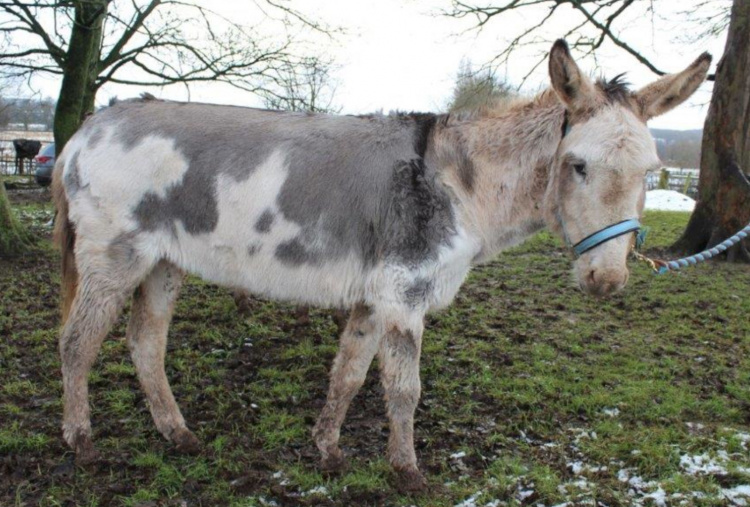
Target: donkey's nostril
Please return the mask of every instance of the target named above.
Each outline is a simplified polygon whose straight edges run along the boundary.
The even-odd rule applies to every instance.
[[[588,274],[587,281],[592,284],[595,283],[596,283],[596,271],[595,269],[591,269]]]
[[[584,271],[585,275],[579,279],[579,283],[582,289],[589,294],[600,296],[605,296],[618,291],[627,284],[628,274],[627,270],[622,271],[605,269],[590,268]]]

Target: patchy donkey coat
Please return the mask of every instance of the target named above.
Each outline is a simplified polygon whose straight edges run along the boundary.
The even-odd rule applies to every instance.
[[[420,393],[419,360],[425,312],[450,304],[472,264],[488,258],[545,226],[574,242],[616,221],[641,215],[646,170],[659,163],[645,121],[683,102],[704,79],[711,58],[705,54],[682,73],[668,76],[634,94],[617,81],[594,83],[581,72],[560,40],[550,54],[551,89],[530,100],[461,117],[414,114],[343,116],[290,113],[141,99],[118,104],[90,118],[66,146],[53,173],[58,212],[56,232],[63,251],[63,328],[60,339],[64,392],[64,437],[82,463],[96,458],[91,436],[87,377],[101,343],[130,295],[134,298],[126,338],[157,429],[182,450],[195,451],[200,444],[187,427],[172,394],[164,370],[167,330],[185,272],[268,298],[352,309],[332,370],[327,402],[312,433],[327,469],[343,465],[338,434],[350,402],[362,384],[373,357],[379,355],[391,429],[387,454],[402,487],[415,490],[425,486],[413,447],[413,417]],[[626,257],[632,238],[623,235],[582,255],[574,264],[580,286],[601,296],[623,287],[627,279]]]

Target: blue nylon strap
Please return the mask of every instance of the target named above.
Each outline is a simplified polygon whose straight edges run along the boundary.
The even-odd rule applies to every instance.
[[[585,238],[575,245],[573,247],[574,252],[577,257],[605,242],[628,233],[637,231],[642,227],[638,219],[629,219],[609,226],[596,232]]]

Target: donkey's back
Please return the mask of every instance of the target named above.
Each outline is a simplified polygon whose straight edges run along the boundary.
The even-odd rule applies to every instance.
[[[96,252],[104,250],[122,266],[149,265],[163,259],[208,280],[237,287],[262,295],[317,304],[349,306],[368,299],[376,276],[388,261],[419,267],[455,234],[449,198],[424,160],[428,134],[437,119],[433,115],[345,116],[316,115],[150,100],[123,101],[91,118],[65,148],[59,168],[70,209],[70,218],[83,242],[96,244]],[[86,257],[85,245],[80,246],[81,254]]]

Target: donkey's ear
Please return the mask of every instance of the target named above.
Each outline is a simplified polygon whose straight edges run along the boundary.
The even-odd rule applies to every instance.
[[[583,74],[571,55],[567,44],[564,40],[560,39],[554,43],[549,56],[549,71],[552,87],[563,102],[573,111],[582,109],[591,104],[596,97],[594,86],[591,80]]]
[[[640,109],[641,116],[646,120],[664,114],[688,99],[705,79],[712,59],[711,55],[704,53],[687,68],[679,73],[667,75],[635,93],[635,97]]]

